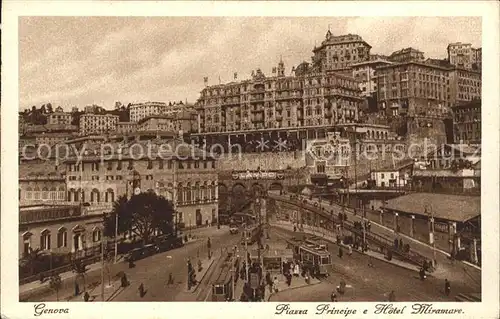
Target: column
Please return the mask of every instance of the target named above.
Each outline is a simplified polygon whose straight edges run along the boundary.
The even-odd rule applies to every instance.
[[[411,215],[411,219],[410,223],[411,221],[410,230],[410,236],[413,237],[414,237],[414,230],[415,216],[413,215]]]
[[[472,256],[471,257],[472,262],[476,264],[478,263],[477,248],[477,240],[475,237],[473,240],[471,252]]]
[[[396,211],[394,214],[394,223],[393,228],[395,232],[398,232],[398,214]]]
[[[458,251],[458,250],[455,243],[456,227],[456,222],[449,222],[448,226],[449,230],[448,232],[449,234],[449,249],[452,256],[455,256]]]

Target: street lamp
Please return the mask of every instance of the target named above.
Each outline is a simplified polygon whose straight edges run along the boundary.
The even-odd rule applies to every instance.
[[[434,233],[435,235],[435,225],[434,212],[431,205],[427,205],[426,204],[424,213],[428,216],[429,216],[428,209],[426,208],[430,208],[430,213],[431,211],[430,218],[430,223],[429,240],[432,246],[433,250],[433,256],[432,265],[434,269],[436,265],[436,251]]]

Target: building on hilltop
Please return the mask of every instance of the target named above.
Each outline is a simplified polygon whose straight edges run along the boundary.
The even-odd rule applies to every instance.
[[[363,96],[371,96],[377,93],[377,83],[376,68],[382,66],[391,64],[393,63],[387,60],[377,59],[376,60],[372,60],[358,63],[351,65],[352,70],[352,74],[355,79],[360,81],[359,86]]]
[[[475,100],[481,99],[481,94],[482,80],[481,73],[478,71],[456,67],[450,70],[450,77],[449,75],[450,85],[451,105],[453,106],[469,102]]]
[[[71,125],[72,121],[72,117],[71,113],[65,113],[62,108],[62,107],[58,106],[60,107],[56,108],[55,112],[48,115],[48,119],[47,123],[50,124],[56,124]]]
[[[267,77],[258,69],[253,78],[249,80],[207,87],[202,90],[197,106],[200,116],[200,132],[216,132],[249,131],[262,129],[293,128],[312,126],[328,126],[338,123],[344,123],[355,122],[358,118],[358,106],[364,100],[360,95],[358,82],[351,77],[334,73],[300,73],[302,67],[306,69],[306,65],[300,65],[295,73],[301,75],[289,76],[282,75]]]
[[[401,63],[410,62],[423,62],[425,58],[423,52],[418,50],[411,47],[407,48],[404,48],[400,50],[393,52],[388,58],[389,61]]]
[[[454,139],[455,143],[476,144],[481,144],[481,100],[475,100],[468,103],[456,105],[453,109],[454,117],[453,121],[454,127]]]
[[[453,65],[457,67],[470,70],[471,69],[479,71],[481,70],[482,49],[480,48],[477,49],[472,47],[473,46],[469,43],[455,42],[457,43],[450,43],[447,48],[448,57],[448,61]]]
[[[332,71],[345,69],[350,67],[351,64],[367,61],[370,59],[370,54],[371,46],[363,40],[361,36],[354,34],[341,35],[337,36],[333,36],[330,30],[326,34],[325,39],[320,46],[313,49],[314,56],[312,58],[313,65],[319,67],[321,72]]]
[[[86,113],[80,116],[80,134],[82,135],[107,133],[116,130],[117,124],[120,117],[116,115],[104,114],[90,114]]]

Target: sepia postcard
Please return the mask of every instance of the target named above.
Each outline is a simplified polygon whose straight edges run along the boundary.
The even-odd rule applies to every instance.
[[[1,318],[102,318],[107,317],[182,318],[324,316],[363,318],[394,316],[439,316],[457,318],[499,318],[499,293],[499,4],[493,1],[429,2],[281,2],[125,1],[5,1],[2,12],[1,305]]]

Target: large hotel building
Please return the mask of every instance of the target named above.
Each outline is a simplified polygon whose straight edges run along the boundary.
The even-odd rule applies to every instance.
[[[357,35],[334,37],[328,32],[325,40],[320,47],[314,49],[313,63],[304,62],[293,68],[293,75],[285,75],[285,66],[281,60],[271,76],[265,76],[260,69],[252,75],[252,79],[207,87],[203,89],[196,106],[200,113],[199,126],[199,133],[250,131],[255,130],[306,127],[329,126],[339,123],[355,123],[358,119],[358,108],[363,99],[359,87],[359,82],[349,75],[340,72],[354,63],[368,61],[370,46]]]

